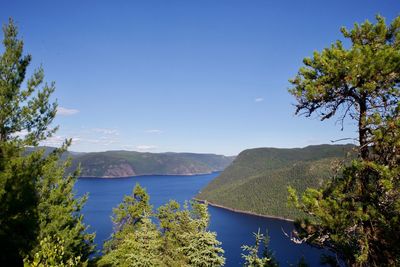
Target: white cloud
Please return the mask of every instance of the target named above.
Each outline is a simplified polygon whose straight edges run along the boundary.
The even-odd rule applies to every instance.
[[[103,146],[109,146],[109,145],[117,143],[117,140],[112,138],[102,137],[101,137],[97,139],[91,138],[86,139],[82,139],[82,141],[88,143],[95,144]]]
[[[119,134],[118,130],[114,129],[104,128],[95,128],[93,129],[92,130],[92,131],[106,135],[119,135]]]
[[[41,142],[40,141],[40,145],[47,146],[55,147],[59,147],[63,144],[66,139],[70,139],[70,138],[63,136],[59,135],[55,135],[51,137],[46,139]],[[81,141],[82,139],[79,137],[73,137],[72,140],[72,144],[75,144]]]
[[[254,99],[254,102],[260,102],[264,101],[264,98],[260,97],[258,97]]]
[[[75,144],[80,141],[83,140],[79,137],[75,137],[73,138],[72,139],[72,143]]]
[[[147,133],[156,134],[160,134],[164,131],[157,129],[151,129],[144,131]]]
[[[45,146],[58,147],[62,145],[66,138],[62,136],[56,135],[53,136],[41,142],[41,145]]]
[[[57,107],[57,113],[58,115],[67,116],[74,115],[80,112],[78,111],[80,110],[74,109],[70,109],[62,107]]]
[[[124,145],[123,144],[122,149],[133,151],[141,151],[141,152],[153,150],[157,148],[157,146],[151,145]]]
[[[24,138],[29,132],[28,131],[24,129],[24,130],[17,132],[11,135],[14,137]]]
[[[135,150],[138,148],[136,146],[132,145],[124,145],[123,144],[122,149],[127,150]]]
[[[142,151],[146,151],[153,150],[157,147],[153,145],[139,145],[135,147],[137,150]]]

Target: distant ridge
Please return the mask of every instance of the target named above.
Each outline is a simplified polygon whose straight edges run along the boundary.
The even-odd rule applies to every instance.
[[[289,219],[293,219],[301,215],[298,211],[293,208],[287,206],[287,186],[291,185],[300,192],[304,191],[308,187],[319,187],[333,174],[332,167],[334,162],[345,158],[346,154],[353,152],[354,145],[314,145],[303,148],[284,149],[278,148],[258,148],[245,150],[239,154],[232,164],[228,167],[216,178],[207,185],[196,197],[197,199],[206,200],[216,205],[222,206],[233,210],[244,211],[255,214]]]
[[[70,170],[75,169],[81,164],[81,177],[101,177],[106,178],[125,177],[141,175],[188,175],[209,173],[223,170],[233,161],[234,157],[229,157],[221,155],[209,154],[183,153],[146,153],[131,151],[108,151],[104,152],[100,152],[84,153],[76,155],[72,155],[73,159],[73,163]]]
[[[72,157],[72,164],[68,171],[73,172],[80,164],[81,170],[80,177],[89,177],[110,178],[125,177],[143,175],[190,175],[211,173],[218,171],[222,171],[234,160],[235,156],[227,156],[212,154],[182,153],[171,152],[161,153],[154,153],[118,150],[116,151],[94,152],[89,153],[68,151],[63,154],[62,159],[64,160],[68,157]],[[45,150],[45,156],[55,149],[55,147],[38,147]],[[27,148],[28,153],[35,148]]]

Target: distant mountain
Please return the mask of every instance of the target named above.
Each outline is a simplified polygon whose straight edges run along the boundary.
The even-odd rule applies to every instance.
[[[208,173],[216,171],[222,171],[233,161],[234,157],[227,157],[222,155],[208,154],[182,153],[145,153],[130,151],[108,151],[104,152],[99,152],[76,154],[72,154],[73,162],[71,169],[75,169],[81,163],[81,177],[105,177],[109,178],[116,177],[157,174],[162,175],[186,175]]]
[[[62,155],[62,160],[66,160],[68,157],[72,157],[72,164],[68,171],[72,173],[80,164],[81,170],[81,177],[102,177],[107,178],[122,177],[142,175],[189,175],[209,173],[218,171],[222,171],[234,160],[235,156],[227,156],[212,154],[182,153],[175,153],[171,152],[163,153],[146,153],[131,151],[117,151],[95,152],[88,153],[68,151]],[[38,147],[45,150],[45,155],[51,154],[55,147]],[[37,148],[28,147],[27,154]]]
[[[259,214],[292,219],[300,215],[298,211],[287,206],[287,186],[290,185],[302,192],[309,187],[320,187],[333,173],[332,167],[334,162],[343,158],[355,147],[352,145],[317,145],[303,148],[286,149],[270,148],[259,148],[246,150],[240,153],[230,166],[225,169],[222,173],[205,187],[196,197],[196,198],[229,208]]]

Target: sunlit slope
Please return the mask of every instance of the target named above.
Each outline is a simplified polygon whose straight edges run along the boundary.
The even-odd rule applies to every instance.
[[[288,149],[266,148],[259,148],[246,150],[240,153],[231,165],[198,194],[197,198],[210,201],[210,202],[231,208],[266,215],[282,217],[291,219],[301,214],[294,209],[287,206],[287,186],[290,185],[302,192],[308,187],[319,187],[328,179],[333,172],[332,168],[335,162],[344,158],[352,149],[353,145],[318,145],[302,148]]]

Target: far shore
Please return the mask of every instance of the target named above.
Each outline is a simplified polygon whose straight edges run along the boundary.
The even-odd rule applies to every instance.
[[[276,216],[259,214],[254,212],[247,211],[236,209],[213,203],[209,201],[196,198],[193,198],[193,200],[203,203],[205,203],[211,206],[224,209],[227,210],[237,213],[245,214],[255,216],[272,219],[281,220],[292,222],[294,222],[294,220],[282,217]]]
[[[77,178],[93,178],[110,179],[127,178],[131,177],[150,176],[188,176],[203,175],[207,175],[219,172],[221,172],[221,170],[217,170],[215,171],[203,173],[195,173],[177,174],[140,174],[121,176],[81,176]]]

